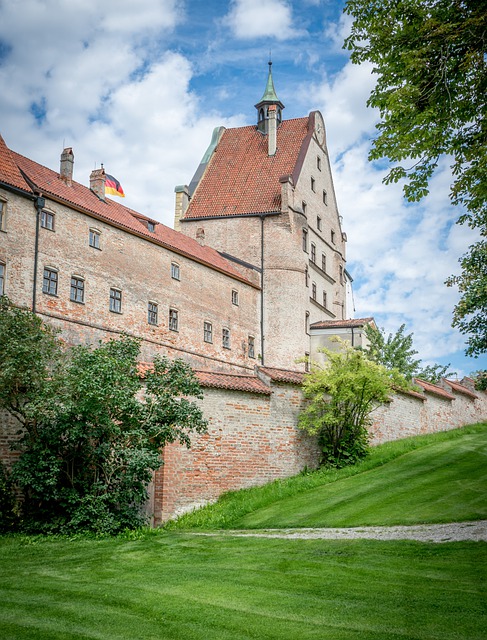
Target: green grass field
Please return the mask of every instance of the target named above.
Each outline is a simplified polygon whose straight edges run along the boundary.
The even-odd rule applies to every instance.
[[[154,639],[173,640],[310,640],[485,640],[487,625],[487,542],[463,542],[440,544],[411,542],[345,541],[238,538],[222,533],[207,535],[168,529],[160,531],[143,531],[112,539],[9,537],[0,538],[0,639],[79,640],[85,639],[122,640]],[[485,463],[487,424],[445,434],[391,444],[377,450],[360,469],[307,474],[257,490],[227,496],[216,511],[203,510],[195,523],[230,521],[230,516],[252,528],[259,522],[291,521],[293,526],[303,526],[304,519],[320,521],[327,510],[316,506],[319,501],[329,500],[335,522],[352,522],[355,504],[361,518],[371,518],[377,507],[379,524],[395,522],[403,509],[401,521],[436,521],[483,517],[486,507]],[[441,518],[442,504],[449,518]],[[177,524],[188,526],[188,516]]]

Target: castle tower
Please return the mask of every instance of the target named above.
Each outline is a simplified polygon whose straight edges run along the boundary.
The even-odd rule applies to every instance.
[[[342,231],[333,185],[328,155],[323,117],[317,110],[302,118],[282,119],[283,104],[276,95],[270,62],[264,95],[255,106],[258,114],[256,125],[229,129],[221,127],[215,130],[210,144],[190,184],[191,199],[183,215],[178,215],[179,231],[193,238],[204,235],[205,244],[216,249],[238,266],[253,269],[260,281],[260,336],[254,338],[260,363],[270,367],[303,370],[304,364],[296,361],[311,353],[311,326],[318,321],[346,319],[345,235]]]

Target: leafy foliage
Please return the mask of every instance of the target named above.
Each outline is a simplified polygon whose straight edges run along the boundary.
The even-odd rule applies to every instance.
[[[481,371],[473,372],[472,376],[475,382],[475,389],[483,391],[487,391],[487,370],[479,370]]]
[[[128,337],[100,344],[95,350],[82,345],[65,351],[52,332],[32,314],[5,303],[0,312],[0,356],[11,376],[2,372],[9,393],[0,395],[0,405],[20,418],[24,431],[16,444],[21,456],[13,468],[12,477],[24,492],[24,523],[27,530],[68,532],[81,530],[112,533],[144,524],[142,508],[147,498],[147,484],[161,464],[161,448],[167,443],[177,441],[189,446],[191,431],[202,432],[207,428],[201,410],[191,398],[201,398],[201,390],[192,370],[182,361],[156,357],[143,385],[138,369],[139,341]],[[17,341],[19,352],[9,347],[9,339]],[[29,375],[25,360],[34,368]]]
[[[450,158],[453,176],[450,197],[453,204],[464,206],[459,221],[479,230],[484,237],[487,232],[487,131],[486,116],[487,72],[486,45],[487,13],[484,2],[468,0],[348,0],[344,11],[354,18],[351,33],[343,45],[349,49],[353,63],[372,62],[378,80],[368,100],[368,105],[379,109],[381,120],[377,126],[378,133],[368,157],[372,160],[388,158],[394,165],[385,179],[386,183],[406,179],[404,194],[409,201],[418,201],[428,193],[428,182],[436,171],[441,155]],[[459,283],[462,298],[454,311],[454,323],[463,333],[472,334],[467,351],[468,356],[487,351],[487,338],[478,321],[485,312],[487,284],[485,243],[483,239],[479,245],[473,245],[461,261],[463,272],[461,276],[450,278],[449,284]],[[475,291],[483,291],[483,296],[471,295]]]
[[[1,461],[0,462],[0,534],[13,530],[17,524],[18,517],[17,516],[18,506],[12,483]]]
[[[407,381],[395,370],[391,371],[367,358],[363,351],[354,349],[347,343],[341,342],[342,349],[338,352],[323,349],[328,361],[322,367],[314,363],[311,373],[304,378],[303,389],[304,397],[309,401],[299,418],[299,426],[309,433],[318,435],[323,454],[322,463],[330,466],[341,467],[354,463],[366,456],[368,449],[368,433],[367,428],[370,424],[370,413],[381,404],[387,401],[393,387],[407,387]]]
[[[413,347],[413,334],[405,334],[405,324],[402,324],[395,334],[389,333],[387,339],[383,328],[379,329],[371,325],[365,325],[365,333],[369,341],[369,346],[363,350],[367,357],[371,360],[382,365],[391,370],[395,369],[408,380],[417,377],[435,383],[445,376],[450,366],[437,364],[421,367],[421,360],[413,358],[418,353]]]

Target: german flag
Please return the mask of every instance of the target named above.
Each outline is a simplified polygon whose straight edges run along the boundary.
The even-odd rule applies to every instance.
[[[105,194],[114,195],[114,196],[125,197],[124,192],[120,183],[117,179],[110,175],[106,173],[105,184]]]

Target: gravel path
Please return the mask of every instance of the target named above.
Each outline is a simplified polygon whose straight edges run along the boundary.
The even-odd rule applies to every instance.
[[[234,537],[255,537],[297,539],[365,539],[388,540],[414,540],[424,542],[444,543],[454,541],[487,541],[487,519],[482,521],[444,524],[404,526],[383,526],[344,528],[319,528],[240,530],[227,530],[216,533],[198,533],[198,535],[214,536],[223,534]]]

